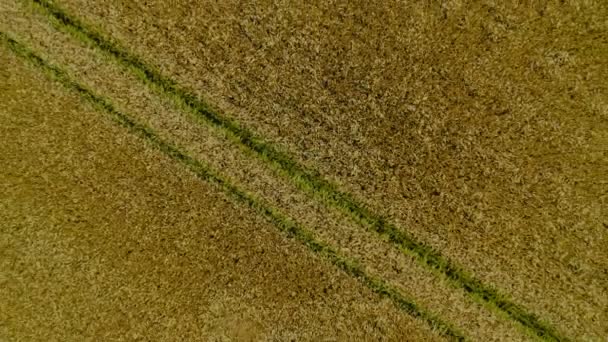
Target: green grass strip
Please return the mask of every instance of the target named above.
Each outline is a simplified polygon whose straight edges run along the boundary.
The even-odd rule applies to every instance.
[[[328,245],[315,239],[313,234],[282,214],[274,208],[267,206],[253,195],[242,190],[237,187],[198,160],[186,154],[173,145],[161,139],[152,129],[135,121],[129,116],[117,110],[109,100],[95,94],[91,90],[71,79],[67,73],[55,66],[50,64],[23,45],[0,31],[0,39],[17,55],[39,68],[53,80],[58,82],[76,93],[99,109],[108,113],[113,120],[174,160],[183,164],[200,179],[214,184],[229,195],[252,208],[257,213],[262,215],[282,232],[306,246],[313,252],[325,258],[347,274],[357,279],[374,292],[391,300],[398,308],[412,316],[429,324],[433,331],[452,340],[464,341],[466,337],[451,326],[420,307],[412,301],[406,298],[397,290],[382,280],[366,273],[356,260],[350,259],[341,255]]]
[[[502,313],[507,317],[519,323],[534,335],[548,341],[566,341],[565,337],[559,335],[556,330],[494,288],[483,283],[426,244],[418,241],[403,230],[399,229],[380,215],[374,213],[357,201],[350,194],[340,191],[337,186],[322,178],[317,171],[308,169],[278,149],[235,121],[217,113],[195,95],[178,85],[176,81],[164,76],[135,56],[71,16],[57,6],[46,0],[30,0],[41,8],[56,26],[68,32],[85,43],[94,46],[113,57],[122,65],[136,74],[145,84],[174,100],[179,106],[188,108],[200,118],[219,129],[270,164],[287,177],[300,189],[306,191],[319,200],[348,214],[357,222],[368,229],[374,231],[393,244],[404,253],[415,256],[419,262],[437,274],[445,277],[455,286],[464,290],[475,299]]]

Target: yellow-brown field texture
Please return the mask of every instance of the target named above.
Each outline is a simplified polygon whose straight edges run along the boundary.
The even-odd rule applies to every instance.
[[[215,187],[201,181],[137,138],[128,135],[104,115],[15,57],[3,46],[0,54],[3,62],[0,110],[3,142],[1,147],[2,227],[2,286],[0,290],[1,334],[3,340],[143,339],[147,340],[222,339],[248,340],[331,339],[374,339],[383,338],[436,339],[424,324],[401,313],[387,301],[380,300],[367,289],[278,233],[264,220],[247,208],[237,205]]]
[[[100,338],[167,340],[504,340],[604,340],[608,334],[608,61],[608,6],[601,1],[519,4],[485,1],[404,2],[400,1],[271,1],[249,2],[7,0],[0,5],[2,49],[1,140],[1,243],[0,336],[11,340]]]

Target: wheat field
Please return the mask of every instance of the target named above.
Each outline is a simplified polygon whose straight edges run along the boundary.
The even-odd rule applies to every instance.
[[[604,341],[608,333],[608,58],[608,5],[600,1],[524,3],[477,2],[215,1],[4,0],[0,5],[1,74],[0,113],[0,208],[1,232],[0,340],[355,340]]]

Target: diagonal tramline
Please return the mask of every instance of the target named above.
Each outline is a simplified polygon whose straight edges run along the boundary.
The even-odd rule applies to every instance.
[[[317,170],[311,170],[293,160],[289,155],[280,151],[261,137],[237,122],[215,111],[203,101],[172,79],[163,75],[123,48],[69,15],[63,10],[47,0],[30,0],[41,8],[56,26],[74,35],[80,40],[97,48],[108,54],[125,67],[133,72],[146,84],[191,112],[212,126],[223,131],[234,140],[253,152],[289,179],[300,189],[305,191],[317,199],[348,214],[351,218],[366,228],[379,234],[404,253],[414,256],[422,264],[437,274],[447,278],[454,286],[461,288],[471,296],[501,312],[527,329],[535,335],[546,340],[557,341],[566,340],[556,330],[491,286],[486,285],[437,251],[417,240],[356,200],[349,194],[340,190],[337,186],[322,178]]]
[[[188,155],[173,145],[161,139],[152,129],[135,121],[128,115],[118,111],[109,100],[96,94],[71,78],[67,73],[56,66],[50,64],[23,45],[0,31],[0,40],[8,46],[10,50],[40,69],[51,78],[76,93],[99,109],[105,111],[113,120],[157,149],[175,161],[181,163],[200,179],[213,184],[238,201],[247,205],[257,213],[263,216],[289,237],[304,245],[313,252],[323,257],[350,276],[357,279],[373,292],[381,296],[389,299],[401,310],[412,316],[425,322],[437,333],[452,340],[465,341],[464,335],[447,323],[425,310],[415,303],[404,296],[396,289],[384,281],[365,272],[356,260],[345,257],[337,252],[330,246],[314,238],[313,234],[274,208],[266,205],[253,195],[246,192],[234,185],[200,161]]]

